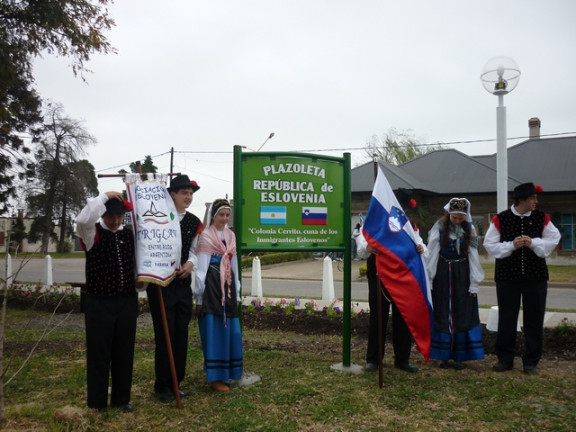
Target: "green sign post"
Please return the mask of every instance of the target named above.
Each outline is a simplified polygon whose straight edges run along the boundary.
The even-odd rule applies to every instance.
[[[350,233],[351,227],[350,178],[351,166],[349,153],[345,153],[342,158],[302,153],[276,152],[242,152],[241,146],[234,146],[234,225],[237,242],[238,253],[257,251],[294,251],[344,252],[343,345],[343,366],[350,366],[351,270],[351,250]]]

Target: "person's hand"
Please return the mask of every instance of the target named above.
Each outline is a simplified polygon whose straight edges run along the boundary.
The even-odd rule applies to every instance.
[[[202,305],[196,305],[195,309],[195,313],[196,317],[198,317],[202,316]]]
[[[370,253],[376,255],[380,254],[379,253],[378,250],[371,246],[372,245],[367,245],[366,250]]]
[[[423,254],[424,252],[424,248],[422,244],[418,244],[416,247],[417,251],[419,254]]]
[[[109,200],[114,198],[119,200],[121,201],[125,201],[121,192],[113,191],[107,191],[109,192],[105,192],[105,194],[108,198]]]
[[[177,272],[177,277],[183,279],[189,277],[193,269],[194,264],[190,261],[187,261],[186,263],[182,265],[182,267],[178,273]]]
[[[514,237],[513,244],[515,249],[518,249],[522,247],[530,247],[532,242],[532,239],[528,236],[522,235],[515,238]]]

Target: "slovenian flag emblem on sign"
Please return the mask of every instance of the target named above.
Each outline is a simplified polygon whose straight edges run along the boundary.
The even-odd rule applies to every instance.
[[[431,348],[431,331],[433,324],[433,313],[429,280],[422,257],[416,250],[416,236],[413,228],[398,202],[383,172],[379,168],[368,212],[363,225],[363,234],[369,244],[377,250],[376,261],[377,272],[382,283],[386,288],[404,319],[414,338],[418,349],[428,362]]]
[[[327,207],[302,207],[302,225],[327,225]]]
[[[285,225],[287,212],[286,211],[286,206],[260,206],[260,224],[265,225]]]

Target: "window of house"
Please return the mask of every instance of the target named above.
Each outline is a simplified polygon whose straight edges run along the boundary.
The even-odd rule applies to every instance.
[[[562,236],[560,244],[562,250],[572,250],[576,249],[576,215],[567,214],[563,214],[558,217],[553,218],[553,223],[559,230]]]

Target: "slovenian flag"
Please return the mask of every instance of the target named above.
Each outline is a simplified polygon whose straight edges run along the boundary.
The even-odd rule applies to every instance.
[[[327,207],[302,207],[302,225],[327,225]]]
[[[416,237],[413,227],[398,202],[383,172],[379,168],[370,204],[363,226],[363,234],[369,244],[380,252],[376,257],[377,271],[381,281],[386,288],[403,317],[415,340],[418,349],[428,362],[431,346],[431,331],[433,324],[433,313],[429,279],[426,272],[422,256],[416,251]]]
[[[285,225],[287,212],[286,211],[286,206],[260,206],[260,224],[265,225]]]

